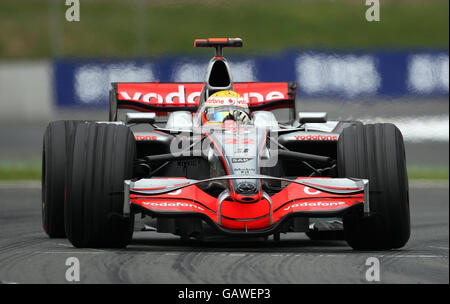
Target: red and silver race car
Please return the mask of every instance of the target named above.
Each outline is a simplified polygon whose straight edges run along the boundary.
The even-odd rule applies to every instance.
[[[388,249],[403,247],[410,237],[408,185],[403,139],[399,130],[392,124],[365,125],[357,121],[329,121],[325,112],[296,112],[296,82],[233,82],[229,66],[222,53],[224,47],[242,47],[242,40],[238,38],[212,38],[195,40],[195,47],[215,47],[216,53],[207,67],[205,83],[113,83],[110,93],[109,121],[58,121],[50,123],[44,135],[42,186],[43,227],[50,237],[67,237],[75,247],[124,247],[130,243],[134,229],[134,218],[151,217],[144,229],[175,234],[185,239],[206,237],[213,234],[222,234],[240,237],[258,236],[280,238],[280,233],[305,232],[311,239],[345,239],[353,249]]]

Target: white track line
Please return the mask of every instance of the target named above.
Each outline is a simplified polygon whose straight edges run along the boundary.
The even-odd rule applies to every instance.
[[[104,254],[108,252],[98,252],[80,251],[33,251],[34,254],[74,254],[72,255],[81,254]]]
[[[448,247],[444,247],[432,246],[428,246],[429,248],[433,248],[445,250],[449,250],[449,248]]]
[[[442,255],[383,255],[378,257],[382,258],[448,258],[448,256]]]
[[[384,255],[376,254],[371,255],[369,254],[360,254],[362,255],[355,254],[356,257],[376,257],[381,259],[386,258],[390,258],[401,259],[405,258],[410,259],[410,258],[417,259],[447,259],[450,257],[447,255],[438,255],[416,254],[388,254]],[[300,254],[270,254],[270,256],[275,257],[288,257],[292,256],[299,257],[314,257],[325,258],[348,257],[352,255],[346,254],[338,254],[302,253]],[[73,255],[82,254],[113,254],[116,252],[112,252],[86,251],[33,251],[34,254],[69,254]],[[213,255],[231,257],[244,257],[253,255],[255,254],[237,253],[208,253],[208,255]],[[146,255],[150,254],[153,255],[178,256],[187,252],[181,252],[177,253],[173,252],[169,253],[157,252],[146,252],[148,253],[138,252]],[[443,249],[447,249],[449,248],[440,247]],[[437,248],[438,247],[428,246],[429,247]],[[126,252],[131,254],[132,252]],[[261,255],[265,255],[262,252]]]

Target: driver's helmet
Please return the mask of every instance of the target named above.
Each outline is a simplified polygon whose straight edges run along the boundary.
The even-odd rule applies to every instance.
[[[206,100],[201,109],[201,119],[203,124],[221,124],[228,120],[234,121],[238,123],[249,124],[251,123],[250,112],[246,102],[242,96],[235,92],[230,90],[225,90],[214,93]]]

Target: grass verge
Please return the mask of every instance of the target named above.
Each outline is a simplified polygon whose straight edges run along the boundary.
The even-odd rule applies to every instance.
[[[412,166],[408,167],[408,176],[410,180],[427,180],[434,181],[432,180],[441,181],[449,180],[449,168],[447,167],[425,167],[415,166]]]
[[[9,181],[32,180],[41,180],[41,164],[36,162],[37,163],[21,163],[9,165],[7,164],[0,164],[0,181]],[[419,180],[442,181],[449,180],[449,171],[448,167],[432,167],[410,166],[408,169],[408,175],[410,180]]]
[[[0,163],[0,181],[11,181],[32,180],[41,180],[41,164],[37,162],[30,163],[26,162],[24,163],[11,163],[13,164]]]
[[[240,37],[244,39],[244,49],[229,52],[252,54],[278,51],[288,48],[346,48],[449,48],[449,0],[408,0],[380,1],[380,22],[367,22],[364,16],[368,7],[361,1],[303,0],[242,0],[188,1],[184,0],[152,1],[80,0],[80,22],[66,22],[65,13],[68,8],[63,1],[37,0],[31,1],[1,0],[0,5],[0,58],[39,58],[53,56],[107,56],[116,57],[139,56],[157,56],[169,53],[203,53],[191,47],[195,38],[218,37]]]

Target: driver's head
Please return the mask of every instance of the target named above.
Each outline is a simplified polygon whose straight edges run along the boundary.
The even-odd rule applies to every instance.
[[[239,123],[248,124],[251,122],[249,109],[243,97],[234,91],[226,90],[214,93],[206,100],[203,106],[201,115],[203,124],[221,124],[228,120],[232,120]]]

